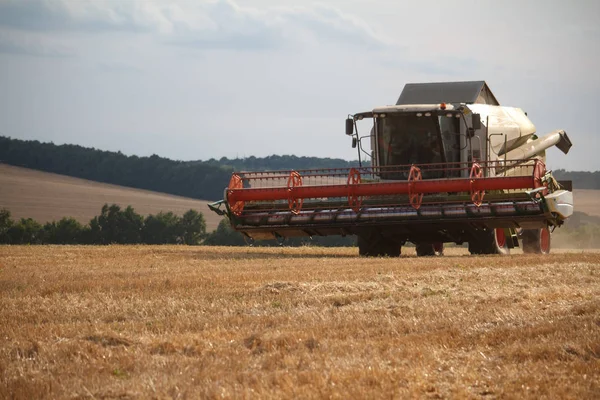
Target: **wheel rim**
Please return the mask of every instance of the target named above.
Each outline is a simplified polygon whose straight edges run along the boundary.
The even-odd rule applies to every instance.
[[[503,229],[499,228],[498,227],[495,231],[497,245],[501,248],[504,248],[506,245],[506,237]]]
[[[548,228],[542,228],[540,232],[540,246],[541,252],[545,254],[550,252],[550,233]]]

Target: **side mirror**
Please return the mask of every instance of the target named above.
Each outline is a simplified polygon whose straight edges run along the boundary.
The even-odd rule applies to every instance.
[[[481,118],[480,114],[472,114],[472,128],[475,130],[481,129]]]
[[[345,127],[345,131],[346,135],[350,136],[353,135],[354,131],[354,120],[351,118],[347,118],[346,121]]]
[[[358,138],[354,137],[352,139],[352,148],[356,148],[357,146],[357,139]]]

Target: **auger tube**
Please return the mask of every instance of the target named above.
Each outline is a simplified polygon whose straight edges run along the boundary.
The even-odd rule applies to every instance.
[[[570,140],[564,130],[556,130],[540,138],[531,141],[519,147],[504,154],[501,154],[502,157],[506,157],[508,159],[528,159],[533,157],[545,150],[553,146],[557,146],[564,154],[567,154],[572,145]]]

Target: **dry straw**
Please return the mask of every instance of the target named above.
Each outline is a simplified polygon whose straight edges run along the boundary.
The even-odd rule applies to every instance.
[[[121,246],[93,247],[58,246],[0,247],[0,398],[306,398],[597,398],[600,390],[600,253],[567,253],[548,256],[472,257],[457,249],[440,258],[357,258],[356,249],[280,248],[240,248]]]

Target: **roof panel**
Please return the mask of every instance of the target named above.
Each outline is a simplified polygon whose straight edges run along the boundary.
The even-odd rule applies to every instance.
[[[420,83],[406,84],[396,104],[433,104],[445,102],[448,103],[464,103],[468,104],[477,103],[500,105],[487,85],[485,81],[466,81],[464,82],[452,82]]]

